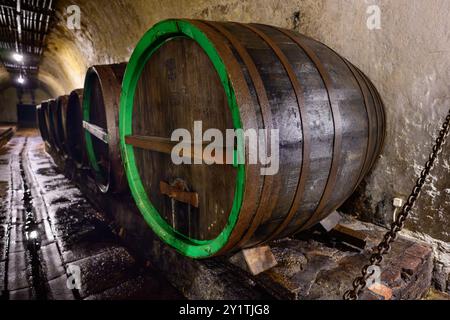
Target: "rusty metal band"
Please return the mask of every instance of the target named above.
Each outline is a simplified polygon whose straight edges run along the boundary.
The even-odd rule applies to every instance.
[[[315,65],[324,83],[328,96],[332,114],[334,126],[334,139],[332,161],[329,176],[320,201],[315,211],[302,227],[306,228],[310,227],[314,222],[316,217],[320,217],[328,202],[331,196],[336,183],[342,148],[343,132],[341,115],[337,101],[338,100],[335,93],[331,78],[327,70],[313,50],[303,41],[302,36],[291,31],[279,29],[289,37],[302,49]]]
[[[359,78],[361,76],[347,60],[333,50],[332,50],[345,64],[353,76],[358,85],[360,91],[363,97],[364,101],[364,105],[367,117],[367,132],[368,134],[366,147],[365,152],[364,160],[361,164],[361,168],[357,182],[351,192],[351,194],[354,192],[364,177],[368,169],[367,168],[369,161],[371,153],[370,151],[374,148],[374,141],[372,132],[371,127],[373,123],[372,115],[369,109],[370,102],[365,90],[363,88],[364,77],[361,82]],[[367,89],[367,84],[364,83]],[[373,103],[374,101],[372,96]]]
[[[373,152],[371,160],[367,168],[367,173],[373,166],[377,158],[377,154],[378,156],[381,151],[382,145],[382,137],[384,130],[384,125],[382,112],[380,104],[380,100],[377,95],[376,90],[361,71],[357,69],[358,72],[364,80],[367,86],[374,101],[375,112],[376,116],[377,129],[376,138],[376,145]]]
[[[302,156],[302,165],[297,184],[295,195],[288,213],[281,224],[267,237],[266,242],[276,238],[294,218],[300,207],[302,198],[303,198],[310,167],[311,139],[310,130],[308,123],[307,113],[305,109],[305,104],[304,91],[288,58],[277,44],[264,32],[257,28],[257,25],[247,25],[245,26],[254,32],[265,41],[267,45],[271,48],[283,66],[288,76],[295,94],[299,110],[303,135]]]
[[[367,83],[372,90],[376,99],[378,102],[376,106],[377,107],[377,111],[380,115],[381,125],[382,130],[381,131],[381,139],[380,137],[381,145],[381,151],[384,145],[384,143],[386,136],[386,117],[383,100],[382,99],[378,91],[372,81],[357,67],[355,67],[364,78]]]
[[[247,50],[234,35],[218,23],[204,22],[206,24],[215,29],[229,41],[241,58],[247,69],[251,80],[255,89],[263,121],[264,128],[271,129],[273,128],[273,123],[269,100],[267,94],[263,81],[253,60]],[[278,194],[279,188],[273,189],[274,181],[273,177],[263,176],[264,182],[257,211],[243,238],[238,242],[238,246],[248,241],[253,235],[263,220],[264,221],[269,217],[277,201],[273,201],[273,196]],[[267,141],[267,149],[269,145]]]
[[[375,102],[376,117],[377,127],[377,141],[375,150],[372,156],[371,162],[367,169],[368,171],[372,168],[376,161],[377,157],[380,153],[382,148],[383,142],[383,138],[385,130],[384,127],[385,123],[384,118],[384,111],[382,105],[381,99],[378,94],[374,86],[368,78],[363,74],[361,70],[357,68],[357,71],[360,73],[367,85]]]
[[[256,121],[256,114],[257,110],[252,110],[255,106],[248,87],[241,67],[230,48],[226,44],[222,35],[207,25],[203,21],[191,20],[186,20],[204,32],[215,45],[217,50],[227,67],[227,71],[232,81],[236,97],[241,113],[242,124],[244,129],[251,128],[259,129]],[[255,217],[257,206],[261,192],[262,186],[262,182],[260,188],[245,186],[244,197],[238,219],[230,236],[228,242],[216,255],[219,255],[235,248],[236,244],[240,242],[247,230],[248,226]],[[259,165],[246,166],[246,181],[258,182],[261,177],[259,173],[260,169]]]
[[[381,132],[380,143],[380,148],[378,153],[379,155],[383,151],[385,139],[386,139],[386,116],[385,112],[384,103],[378,91],[372,81],[368,78],[367,79],[367,80],[374,92],[377,100],[378,100],[377,109],[380,113],[381,125],[380,134]]]

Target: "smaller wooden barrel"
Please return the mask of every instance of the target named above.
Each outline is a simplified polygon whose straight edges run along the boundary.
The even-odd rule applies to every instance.
[[[45,120],[48,133],[48,143],[50,147],[55,148],[56,148],[55,143],[54,136],[53,121],[52,110],[55,110],[56,101],[51,99],[44,104],[44,108]]]
[[[86,76],[83,103],[83,126],[85,130],[86,149],[90,165],[95,175],[96,182],[99,188],[102,193],[119,193],[124,192],[128,188],[121,158],[119,142],[119,109],[121,90],[121,85],[126,66],[126,63],[109,65],[95,66],[88,69]]]
[[[49,102],[50,116],[50,129],[53,140],[53,146],[58,153],[62,153],[62,146],[60,138],[61,127],[61,123],[59,121],[59,105],[56,98],[56,100],[52,100]]]
[[[64,95],[57,98],[56,103],[56,109],[54,114],[55,120],[55,138],[56,144],[59,148],[62,153],[66,158],[68,154],[67,152],[65,135],[64,131],[66,126],[66,118],[67,108],[69,97],[68,95]]]
[[[63,124],[63,128],[65,144],[65,147],[68,157],[72,159],[76,166],[80,168],[87,165],[87,160],[86,149],[83,126],[83,114],[82,109],[83,89],[78,89],[73,91],[72,91],[68,97],[68,101],[64,112],[65,114]]]
[[[42,139],[45,141],[43,142],[48,142],[48,132],[47,125],[45,117],[45,111],[48,105],[46,101],[38,105],[36,109],[37,111],[37,119],[38,125]]]

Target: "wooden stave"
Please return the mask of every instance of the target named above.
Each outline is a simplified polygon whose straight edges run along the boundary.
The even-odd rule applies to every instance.
[[[251,242],[250,242],[246,245],[251,246],[255,245],[255,243],[263,243],[264,241],[265,240],[261,241],[261,239],[253,239],[253,243]],[[336,204],[332,207],[337,208],[339,206],[340,206],[341,203],[337,204]],[[316,221],[312,220],[312,221],[317,222],[321,220],[322,219],[317,219]],[[287,234],[292,234],[293,231],[291,231]],[[226,25],[228,23],[222,23],[222,25]],[[369,158],[371,158],[370,155]],[[316,175],[314,174],[313,174],[314,176]],[[311,215],[314,216],[314,215],[315,214]],[[211,24],[210,22],[209,24]],[[367,173],[366,171],[365,173]],[[328,211],[330,211],[329,209]],[[271,221],[270,223],[272,223]],[[329,212],[328,213],[329,215]],[[298,232],[298,229],[297,230]]]

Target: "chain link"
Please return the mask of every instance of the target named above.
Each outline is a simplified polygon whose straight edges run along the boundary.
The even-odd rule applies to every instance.
[[[382,241],[375,249],[375,251],[370,258],[370,263],[364,266],[361,271],[361,276],[357,277],[353,282],[353,288],[346,292],[343,297],[344,300],[357,300],[360,294],[366,286],[367,281],[374,273],[369,273],[369,269],[374,266],[379,266],[381,263],[384,255],[390,252],[392,242],[396,240],[398,233],[402,230],[409,215],[421,193],[422,189],[425,184],[438,156],[442,151],[446,139],[449,134],[450,124],[450,109],[449,112],[444,123],[427,162],[419,177],[413,190],[407,201],[403,207],[395,222],[391,225],[391,229],[386,233]]]

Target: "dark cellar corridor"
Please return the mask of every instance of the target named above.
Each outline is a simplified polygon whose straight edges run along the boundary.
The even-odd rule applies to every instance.
[[[155,299],[160,300],[181,298],[180,294],[152,268],[144,262],[134,258],[123,245],[106,217],[92,206],[75,185],[57,171],[53,160],[44,150],[43,142],[35,129],[20,130],[1,151],[0,158],[1,188],[1,214],[0,218],[2,238],[0,244],[2,259],[1,270],[6,279],[1,279],[2,291],[6,298],[13,300],[37,299],[42,300],[53,299],[62,300],[85,299]],[[84,274],[80,290],[68,288],[68,272],[75,266]],[[40,244],[36,247],[30,246],[23,229],[27,228],[30,212],[32,216],[32,229],[39,231]]]

